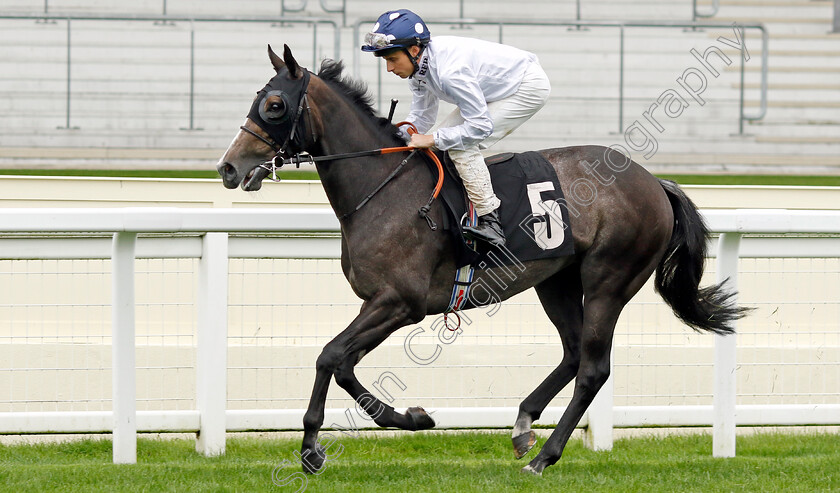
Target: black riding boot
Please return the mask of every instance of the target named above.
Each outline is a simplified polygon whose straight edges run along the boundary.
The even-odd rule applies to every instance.
[[[472,239],[486,242],[494,246],[499,247],[505,245],[505,236],[499,220],[498,212],[495,209],[493,212],[479,217],[477,227],[464,227],[464,235]]]

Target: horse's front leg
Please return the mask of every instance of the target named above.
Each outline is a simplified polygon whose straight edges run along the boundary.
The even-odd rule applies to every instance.
[[[349,326],[325,346],[316,363],[316,377],[309,405],[304,417],[304,433],[301,450],[303,468],[306,473],[316,473],[323,465],[326,456],[317,441],[319,430],[323,424],[326,398],[331,376],[335,375],[338,383],[381,425],[410,429],[413,418],[399,414],[367,392],[356,379],[352,369],[363,354],[377,346],[396,330],[422,317],[423,310],[414,309],[392,290],[384,290],[363,305],[360,313]],[[429,427],[427,422],[419,415],[414,421],[419,421],[422,426]]]
[[[336,381],[343,389],[347,391],[365,412],[379,427],[393,427],[410,431],[416,431],[433,428],[435,423],[422,407],[411,407],[406,410],[405,414],[399,413],[391,406],[383,402],[367,390],[359,381],[354,373],[354,366],[361,360],[361,356],[379,345],[378,341],[374,346],[360,352],[352,357],[345,360],[335,372]]]

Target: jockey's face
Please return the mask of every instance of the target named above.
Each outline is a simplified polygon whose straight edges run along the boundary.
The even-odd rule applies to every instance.
[[[404,79],[410,77],[414,71],[414,66],[405,51],[401,49],[399,49],[387,54],[382,57],[386,62],[387,71],[392,73]],[[411,46],[407,49],[415,58],[420,51],[420,46]]]

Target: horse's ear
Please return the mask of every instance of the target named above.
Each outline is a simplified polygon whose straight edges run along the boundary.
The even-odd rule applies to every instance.
[[[268,48],[268,52],[269,58],[275,70],[275,71],[279,72],[286,65],[280,57],[274,52],[269,43]]]
[[[298,63],[293,56],[291,51],[288,45],[284,44],[284,53],[283,58],[287,67],[288,67],[289,72],[293,78],[300,78],[303,74],[301,69]]]

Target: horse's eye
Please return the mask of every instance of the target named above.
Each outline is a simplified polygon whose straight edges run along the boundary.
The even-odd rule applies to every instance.
[[[269,121],[273,120],[277,120],[283,118],[286,112],[286,106],[283,100],[277,100],[273,101],[269,101],[266,105],[265,111],[265,115]]]

